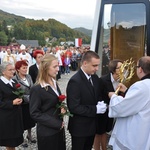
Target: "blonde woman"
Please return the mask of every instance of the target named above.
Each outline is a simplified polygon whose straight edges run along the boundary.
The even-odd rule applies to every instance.
[[[56,76],[59,70],[58,60],[55,56],[51,54],[46,54],[40,64],[39,68],[39,72],[36,84],[31,88],[30,95],[30,113],[32,117],[37,123],[37,134],[38,146],[38,150],[47,150],[51,149],[56,150],[66,150],[65,146],[64,127],[64,123],[62,119],[61,119],[59,115],[61,111],[62,110],[56,111],[56,105],[60,103],[59,102],[58,96],[62,93],[61,92],[56,82]]]

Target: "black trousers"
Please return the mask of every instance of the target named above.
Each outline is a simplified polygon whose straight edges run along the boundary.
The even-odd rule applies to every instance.
[[[37,136],[38,144],[38,150],[66,150],[65,135],[64,130],[61,130],[60,132],[54,135],[50,136],[45,136],[47,137],[43,136]]]
[[[91,150],[92,148],[92,147],[94,140],[95,134],[94,136],[82,137],[78,137],[72,136],[72,150]]]

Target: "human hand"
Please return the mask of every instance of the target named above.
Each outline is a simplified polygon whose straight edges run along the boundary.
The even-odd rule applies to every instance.
[[[124,84],[120,83],[119,83],[117,88],[119,88],[119,92],[120,91],[124,93],[127,89],[127,88]]]
[[[63,107],[61,107],[61,114],[65,114],[66,113],[66,109]]]
[[[63,129],[65,124],[64,123],[63,121],[60,129],[60,130]]]
[[[109,92],[108,95],[110,99],[114,93],[115,95],[115,92]]]
[[[101,101],[99,101],[96,106],[97,110],[96,114],[97,113],[98,114],[102,114],[106,112],[107,106],[104,102],[104,101],[99,102]]]
[[[13,100],[13,105],[20,105],[21,104],[23,100],[19,98],[17,98]]]

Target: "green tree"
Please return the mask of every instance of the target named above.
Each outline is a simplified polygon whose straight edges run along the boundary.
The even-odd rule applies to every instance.
[[[0,45],[5,46],[3,45],[7,45],[8,39],[8,38],[5,32],[3,31],[1,31],[0,34]]]
[[[60,44],[59,43],[58,41],[54,42],[52,44],[53,48],[54,47]]]
[[[8,31],[9,33],[7,26],[7,24],[5,20],[3,20],[2,23],[2,32],[3,30],[6,34],[7,35],[8,35]]]

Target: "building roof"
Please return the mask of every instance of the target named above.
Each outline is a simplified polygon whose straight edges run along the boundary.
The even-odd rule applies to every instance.
[[[32,47],[38,47],[39,45],[38,40],[16,40],[16,41],[20,46],[22,44],[26,46],[27,47],[31,46]]]

